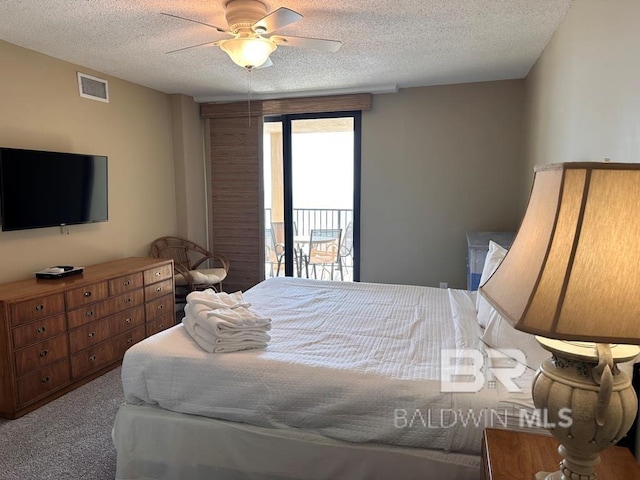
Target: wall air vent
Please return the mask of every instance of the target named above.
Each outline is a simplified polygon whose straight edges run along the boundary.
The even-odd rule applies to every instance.
[[[108,88],[108,82],[105,80],[79,72],[77,72],[79,91],[79,95],[82,97],[109,103]]]

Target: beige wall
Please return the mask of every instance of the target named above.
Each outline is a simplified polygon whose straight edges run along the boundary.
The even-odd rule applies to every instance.
[[[450,287],[466,288],[466,231],[513,230],[518,226],[521,213],[517,200],[522,191],[523,168],[521,158],[524,81],[516,80],[470,84],[404,89],[398,93],[373,96],[373,110],[363,113],[362,151],[361,240],[361,281],[439,286],[439,282],[448,282]]]
[[[0,41],[0,145],[9,147],[107,155],[109,159],[109,221],[105,223],[69,226],[69,235],[63,235],[59,227],[0,233],[0,281],[32,277],[34,272],[48,266],[61,264],[88,265],[120,257],[147,254],[150,241],[159,236],[177,233],[173,159],[171,102],[168,95],[83,68]],[[77,70],[109,80],[110,104],[79,97],[76,76]]]
[[[540,164],[580,161],[600,161],[605,157],[614,162],[640,162],[640,64],[638,57],[640,50],[640,2],[636,0],[581,0],[574,3],[549,44],[526,79],[527,99],[525,159],[527,184],[531,183],[534,166]]]
[[[203,246],[208,245],[206,222],[207,203],[205,199],[207,183],[204,156],[203,122],[200,116],[200,106],[190,97],[183,95],[171,95],[171,103],[173,123],[173,146],[177,217],[177,234],[182,237],[187,238]]]

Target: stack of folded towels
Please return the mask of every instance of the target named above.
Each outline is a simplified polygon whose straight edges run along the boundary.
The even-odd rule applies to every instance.
[[[241,291],[230,294],[225,292],[215,292],[212,288],[202,291],[191,292],[186,298],[185,315],[182,322],[186,330],[203,349],[211,353],[224,353],[257,348],[265,348],[271,338],[267,333],[271,328],[271,319],[261,315],[251,308],[251,304],[244,301]]]

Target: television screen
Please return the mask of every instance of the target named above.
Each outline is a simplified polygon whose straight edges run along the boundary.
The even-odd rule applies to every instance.
[[[101,156],[4,148],[0,148],[0,209],[3,231],[108,221],[108,197],[107,156]]]

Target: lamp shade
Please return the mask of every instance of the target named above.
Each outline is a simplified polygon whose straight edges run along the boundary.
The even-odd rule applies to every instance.
[[[527,210],[512,246],[500,266],[480,289],[481,294],[517,329],[541,336],[562,340],[579,340],[606,343],[621,343],[640,344],[640,164],[602,163],[591,162],[555,164],[537,168]]]
[[[275,43],[267,39],[260,37],[238,37],[232,39],[221,41],[219,44],[220,48],[228,54],[234,63],[242,67],[251,69],[263,65],[277,47]]]

